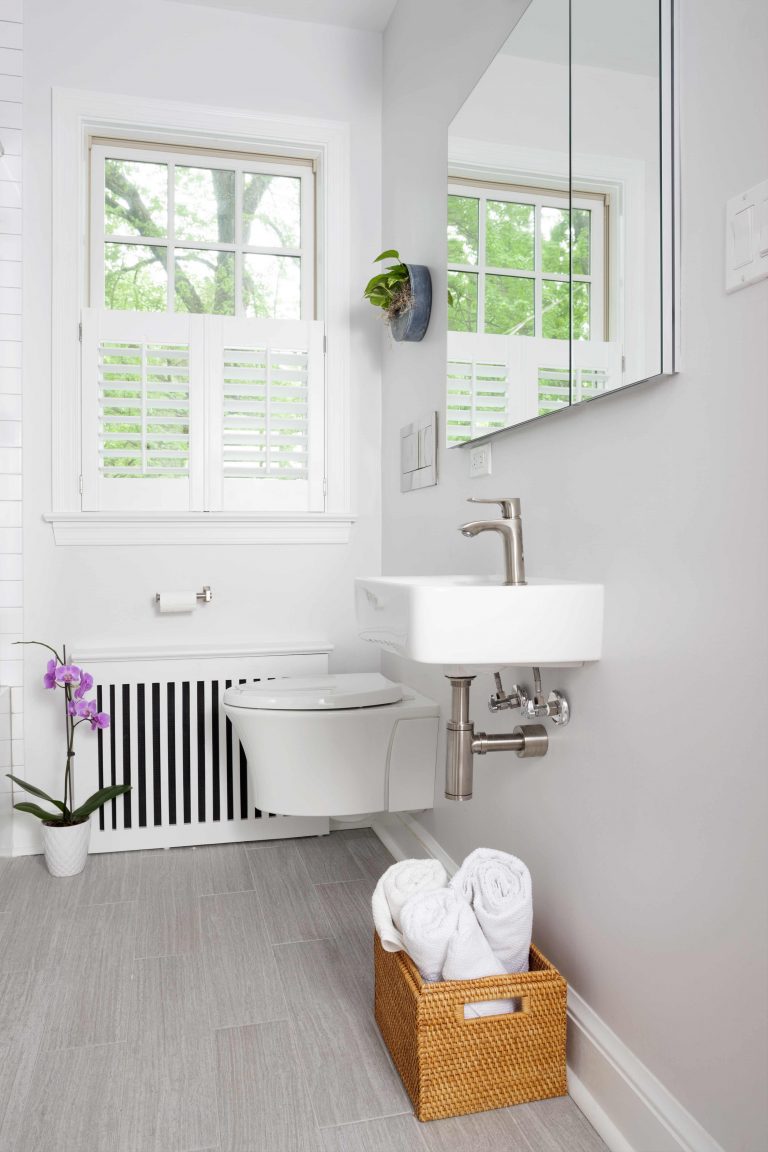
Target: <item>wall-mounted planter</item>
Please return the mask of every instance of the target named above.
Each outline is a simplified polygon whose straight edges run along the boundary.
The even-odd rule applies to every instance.
[[[391,318],[390,326],[395,341],[421,341],[426,333],[431,313],[432,295],[431,275],[426,265],[406,264],[409,273],[411,298],[407,309]]]

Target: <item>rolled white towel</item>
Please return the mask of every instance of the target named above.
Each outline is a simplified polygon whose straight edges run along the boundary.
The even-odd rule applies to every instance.
[[[422,891],[409,898],[402,907],[401,914],[402,935],[405,950],[417,966],[423,979],[430,982],[439,981],[442,977],[449,944],[458,929],[459,914],[462,902],[450,888],[442,888],[435,891]]]
[[[457,920],[454,933],[449,940],[442,972],[444,980],[466,980],[506,974],[504,967],[495,956],[484,934],[470,905],[457,896],[458,910]],[[511,1012],[514,1008],[512,1001],[507,999],[468,1003],[465,1007],[465,1016],[479,1017]]]
[[[374,923],[384,950],[394,952],[403,950],[404,945],[401,930],[401,911],[406,901],[416,893],[444,888],[448,882],[448,876],[442,864],[435,859],[409,859],[394,864],[379,878],[372,899],[372,908]]]
[[[491,849],[479,848],[469,855],[451,880],[450,887],[472,906],[480,926],[494,954],[507,973],[528,971],[533,917],[531,876],[526,865],[513,855]]]

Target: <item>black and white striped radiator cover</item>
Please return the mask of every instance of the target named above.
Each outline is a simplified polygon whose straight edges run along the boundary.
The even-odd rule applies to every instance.
[[[117,783],[131,783],[131,790],[92,816],[91,851],[100,852],[267,839],[327,833],[328,819],[275,815],[259,810],[249,778],[245,754],[222,707],[223,693],[233,684],[253,683],[285,676],[304,676],[327,671],[327,647],[316,645],[314,651],[267,651],[254,654],[185,652],[112,655],[77,653],[78,662],[94,676],[98,708],[111,714],[110,728],[80,737],[76,760],[76,801],[98,788]]]

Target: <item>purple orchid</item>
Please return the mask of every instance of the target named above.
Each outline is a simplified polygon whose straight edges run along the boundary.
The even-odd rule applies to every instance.
[[[87,701],[83,699],[76,699],[69,702],[67,707],[69,715],[74,716],[82,720],[88,720],[91,725],[91,730],[108,728],[110,722],[110,718],[108,714],[98,711],[98,704],[96,700]]]
[[[94,682],[92,675],[86,672],[80,671],[80,681],[79,685],[75,691],[74,695],[76,699],[82,699],[93,686]]]
[[[82,722],[87,721],[92,731],[103,730],[110,726],[110,714],[98,711],[99,705],[98,698],[88,699],[84,698],[94,687],[94,677],[74,664],[68,663],[66,646],[61,653],[49,645],[38,641],[16,641],[21,644],[33,644],[46,648],[55,657],[48,660],[43,682],[45,689],[52,690],[61,687],[65,694],[66,740],[66,759],[64,773],[64,801],[55,799],[39,788],[12,774],[7,774],[15,784],[37,798],[47,801],[54,806],[55,811],[46,810],[35,803],[25,800],[14,805],[15,809],[30,813],[48,825],[72,826],[87,820],[92,812],[131,790],[130,783],[114,784],[101,788],[76,808],[74,800],[73,769],[75,730]]]

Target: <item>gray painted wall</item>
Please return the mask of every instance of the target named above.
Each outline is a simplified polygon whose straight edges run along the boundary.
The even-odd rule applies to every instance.
[[[499,570],[496,539],[465,540],[456,533],[466,495],[519,495],[523,501],[528,572],[605,582],[607,602],[604,660],[594,666],[545,678],[570,695],[574,719],[567,731],[553,731],[549,757],[530,765],[501,754],[479,762],[473,802],[460,806],[442,801],[423,821],[452,856],[459,858],[480,843],[515,851],[530,863],[535,885],[536,938],[590,1005],[729,1152],[754,1152],[765,1145],[766,1015],[766,718],[768,624],[766,615],[768,370],[768,282],[729,297],[723,290],[724,201],[768,175],[766,134],[768,9],[762,0],[682,0],[683,370],[675,379],[646,385],[502,437],[493,446],[493,477],[469,481],[466,451],[440,452],[440,486],[402,496],[398,479],[398,428],[421,411],[443,407],[445,319],[440,305],[421,345],[384,344],[384,571],[389,573],[482,572]],[[525,6],[525,0],[422,0],[399,4],[385,36],[383,244],[433,268],[436,301],[444,296],[446,126]],[[443,680],[437,671],[388,659],[386,668],[448,704]],[[472,714],[491,730],[506,727],[484,710],[491,678],[477,679]]]

